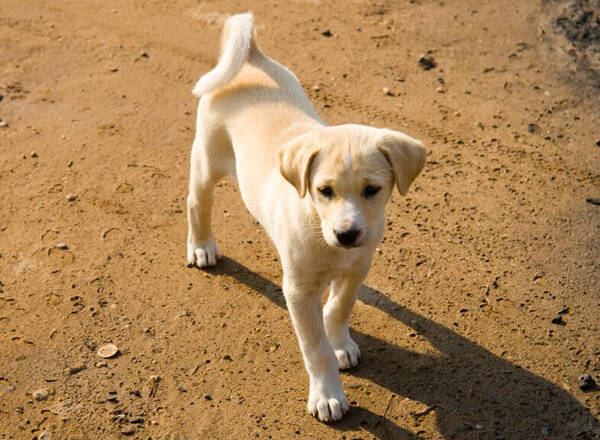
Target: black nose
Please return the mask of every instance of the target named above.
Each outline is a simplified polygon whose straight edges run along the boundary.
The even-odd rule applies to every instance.
[[[349,246],[354,244],[360,233],[360,229],[350,229],[340,232],[335,232],[338,241],[344,246]]]

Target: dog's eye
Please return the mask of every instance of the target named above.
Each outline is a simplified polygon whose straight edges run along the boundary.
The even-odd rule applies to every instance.
[[[369,186],[366,186],[363,192],[364,197],[368,198],[373,196],[378,193],[381,188],[381,187],[376,186],[372,185],[367,185]]]
[[[318,188],[318,190],[320,193],[320,194],[329,199],[332,198],[334,193],[332,188],[329,186],[323,186],[325,187]]]

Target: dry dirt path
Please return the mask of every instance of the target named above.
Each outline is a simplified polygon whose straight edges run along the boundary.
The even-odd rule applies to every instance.
[[[0,118],[9,125],[0,128],[0,439],[188,439],[586,439],[599,437],[600,391],[580,391],[576,378],[585,372],[600,380],[600,207],[585,202],[586,197],[600,197],[600,82],[574,62],[554,22],[564,9],[564,2],[346,1],[217,1],[153,0],[28,2],[4,0],[0,3]],[[342,376],[352,409],[340,424],[323,425],[306,414],[307,380],[280,290],[280,268],[274,248],[243,206],[233,181],[219,185],[214,215],[215,231],[226,257],[215,270],[204,272],[185,268],[185,204],[189,147],[193,138],[195,103],[189,89],[215,62],[222,18],[231,12],[254,11],[264,52],[295,71],[321,114],[330,123],[357,122],[399,129],[424,140],[429,151],[426,169],[406,199],[395,194],[388,208],[388,228],[350,324],[364,355],[360,367]],[[96,348],[110,341],[121,349],[116,359],[101,360]],[[424,71],[417,62],[422,54],[433,56],[438,66]],[[39,388],[49,392],[45,401],[32,396]],[[561,311],[564,325],[551,324]]]

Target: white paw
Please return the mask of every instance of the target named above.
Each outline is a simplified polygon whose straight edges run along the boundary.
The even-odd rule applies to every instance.
[[[337,358],[339,367],[341,370],[345,369],[349,369],[357,366],[361,355],[360,350],[357,344],[349,337],[348,337],[344,345],[340,347],[338,346],[334,346],[334,350],[336,358]]]
[[[214,239],[211,239],[198,244],[188,242],[187,247],[187,264],[189,267],[196,266],[200,268],[214,266],[221,257],[221,255]]]
[[[340,420],[349,408],[345,395],[338,377],[335,384],[331,387],[328,383],[324,386],[311,386],[307,408],[310,413],[321,421],[326,422],[331,422]]]

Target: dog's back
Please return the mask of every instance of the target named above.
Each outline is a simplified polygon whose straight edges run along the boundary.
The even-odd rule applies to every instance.
[[[243,112],[244,104],[249,102],[256,103],[272,104],[284,119],[290,111],[294,113],[293,117],[298,118],[298,112],[304,113],[308,123],[316,121],[320,124],[324,124],[305,94],[299,81],[291,71],[263,54],[256,40],[252,13],[246,13],[231,16],[226,23],[222,35],[221,54],[216,67],[202,76],[193,89],[192,93],[210,103],[214,110],[222,107],[222,114],[230,117]]]

